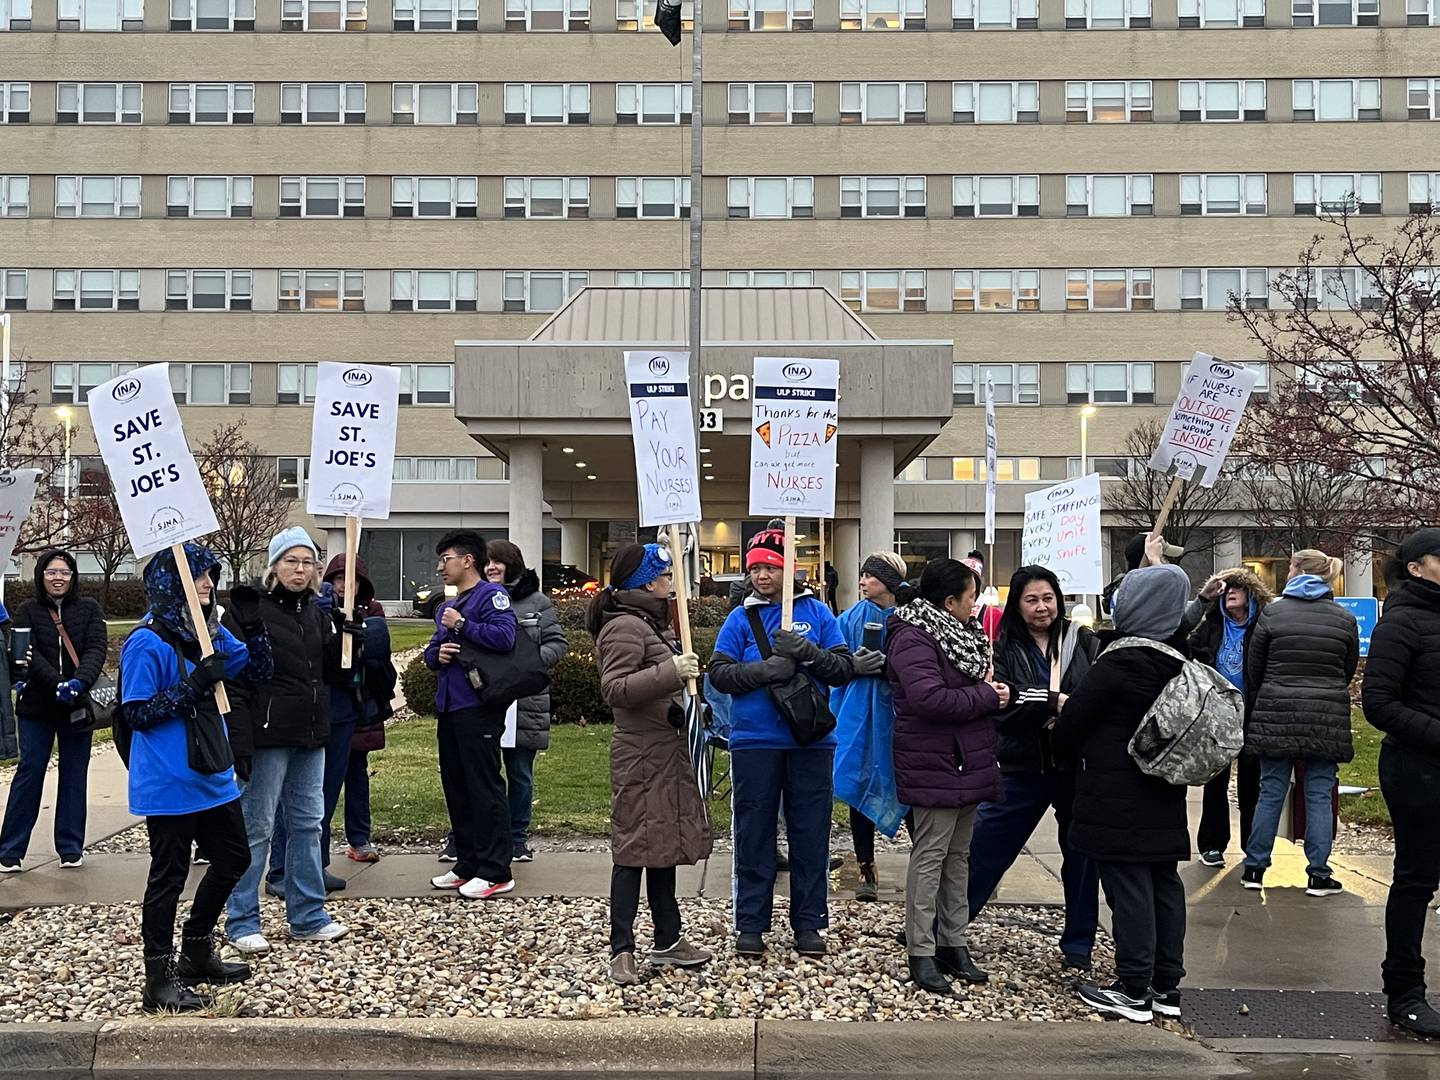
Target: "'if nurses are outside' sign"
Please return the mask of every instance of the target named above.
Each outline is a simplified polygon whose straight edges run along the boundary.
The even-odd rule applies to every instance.
[[[627,351],[624,356],[625,377],[628,389],[636,465],[641,527],[699,522],[702,518],[698,486],[698,463],[689,379],[689,352]]]
[[[97,442],[110,477],[134,555],[138,560],[178,543],[216,531],[219,527],[206,489],[186,440],[166,363],[158,363],[135,369],[90,391],[87,403]]]
[[[755,516],[799,516],[834,517],[838,420],[838,360],[830,359],[756,357],[754,361],[749,512]]]
[[[1065,593],[1100,593],[1105,585],[1102,563],[1102,539],[1100,526],[1101,486],[1099,474],[1091,474],[1026,496],[1021,558],[1022,565],[1039,565],[1052,570]]]
[[[1166,473],[1173,472],[1186,481],[1194,480],[1198,471],[1202,487],[1212,487],[1217,480],[1247,403],[1257,381],[1258,373],[1241,365],[1226,362],[1197,351],[1188,367],[1175,403],[1159,444],[1149,463],[1151,468]]]
[[[398,413],[400,370],[392,366],[321,362],[318,368],[306,507],[309,513],[384,519],[389,517]]]

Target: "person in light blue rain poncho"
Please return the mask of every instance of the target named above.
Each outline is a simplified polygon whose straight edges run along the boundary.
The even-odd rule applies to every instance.
[[[896,594],[911,591],[904,583],[905,563],[895,552],[877,552],[867,558],[860,571],[861,599],[839,617],[840,630],[853,653],[857,678],[831,691],[830,707],[836,719],[837,748],[834,766],[835,797],[849,804],[850,824],[860,875],[855,895],[858,901],[878,901],[878,881],[875,863],[875,834],[877,829],[893,839],[909,810],[899,802],[892,756],[894,717],[891,689],[884,676],[884,626],[899,601]],[[873,625],[871,648],[865,647],[866,624]]]

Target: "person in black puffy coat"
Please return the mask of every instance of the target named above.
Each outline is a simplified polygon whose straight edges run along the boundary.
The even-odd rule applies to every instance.
[[[1391,587],[1367,657],[1362,700],[1367,721],[1387,734],[1380,751],[1379,777],[1394,829],[1394,867],[1386,911],[1386,952],[1382,971],[1390,1021],[1421,1036],[1440,1037],[1440,1014],[1427,1003],[1422,943],[1430,906],[1440,881],[1440,734],[1440,574],[1440,528],[1426,528],[1407,536],[1386,568]]]
[[[1339,763],[1353,760],[1349,687],[1359,663],[1359,635],[1355,617],[1334,602],[1334,588],[1343,567],[1341,560],[1307,548],[1292,555],[1287,584],[1280,599],[1269,605],[1256,624],[1246,658],[1246,692],[1248,713],[1244,751],[1261,757],[1260,791],[1247,844],[1242,883],[1246,889],[1263,889],[1264,872],[1268,868],[1292,771],[1302,772],[1306,808],[1304,845],[1308,863],[1307,895],[1324,897],[1344,891],[1328,865],[1334,834],[1333,801]]]

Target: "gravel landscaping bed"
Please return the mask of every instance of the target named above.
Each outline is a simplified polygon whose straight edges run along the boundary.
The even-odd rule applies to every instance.
[[[253,980],[219,993],[213,1012],[220,1016],[359,1018],[398,1017],[716,1017],[853,1021],[946,1019],[1046,1021],[1095,1021],[1074,995],[1075,978],[1060,974],[1058,945],[1062,914],[1050,909],[993,907],[970,929],[970,946],[992,982],[945,999],[919,993],[908,982],[904,952],[894,938],[904,919],[901,904],[831,903],[830,957],[809,961],[792,952],[784,899],[778,899],[769,953],[759,962],[738,960],[731,949],[728,903],[719,899],[680,901],[690,939],[717,952],[702,970],[650,969],[640,954],[642,984],[622,989],[607,982],[608,905],[604,900],[555,898],[474,903],[441,897],[386,901],[331,899],[327,908],[352,929],[348,937],[327,945],[289,942],[279,901],[262,903],[262,922],[274,950],[256,960]],[[0,1022],[89,1021],[140,1014],[141,958],[138,905],[35,908],[0,922]],[[1097,977],[1112,979],[1113,951],[1103,935],[1096,951]],[[636,931],[643,948],[650,939],[649,919],[643,914]]]

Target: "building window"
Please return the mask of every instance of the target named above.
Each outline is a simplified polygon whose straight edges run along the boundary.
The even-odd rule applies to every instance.
[[[616,177],[616,194],[617,218],[666,219],[688,218],[691,205],[690,177]]]
[[[55,176],[55,205],[54,216],[58,218],[87,217],[95,218],[140,217],[140,178],[136,176]]]
[[[365,176],[281,176],[280,181],[280,199],[279,212],[281,217],[363,217],[365,212],[366,189]]]
[[[250,83],[236,83],[180,84],[172,83],[169,88],[168,101],[168,122],[172,124],[252,124],[254,119],[254,85]]]
[[[1294,174],[1294,211],[1296,215],[1313,215],[1355,213],[1363,215],[1377,215],[1381,213],[1381,173],[1333,174]]]
[[[648,270],[640,271],[615,271],[615,283],[616,287],[637,288],[688,288],[690,283],[690,271],[670,270]]]
[[[841,0],[841,30],[925,30],[925,0]]]
[[[1327,310],[1375,310],[1381,306],[1383,299],[1380,290],[1371,274],[1354,267],[1336,268],[1296,268],[1295,275],[1297,286],[1306,300],[1306,306],[1311,309],[1319,308]]]
[[[167,217],[244,218],[252,216],[253,204],[253,176],[169,176],[167,180]]]
[[[1039,310],[1039,270],[956,270],[953,274],[952,311],[1010,312]]]
[[[926,459],[926,480],[943,480],[965,482],[986,482],[988,478],[987,463],[985,457],[961,457],[947,458],[934,457]],[[1037,482],[1040,478],[1040,459],[1036,457],[996,457],[996,482]]]
[[[51,401],[55,404],[84,404],[88,399],[88,394],[97,387],[136,368],[136,363],[83,362],[79,363],[63,362],[51,364]]]
[[[1329,79],[1325,80],[1293,80],[1293,120],[1298,121],[1348,121],[1380,119],[1380,81],[1376,79]]]
[[[142,83],[88,83],[62,82],[57,84],[56,124],[140,124],[142,120]],[[8,84],[25,87],[25,110],[28,118],[28,84]]]
[[[657,29],[654,20],[655,5],[647,0],[616,0],[617,31],[652,31]],[[693,31],[693,0],[682,0],[681,7],[682,30]]]
[[[952,0],[952,29],[960,30],[1019,29],[1038,29],[1038,0]]]
[[[856,218],[889,217],[926,217],[926,176],[917,176],[845,176],[841,177],[841,217]]]
[[[1407,26],[1422,26],[1433,25],[1440,21],[1440,6],[1435,5],[1434,0],[1406,0]]]
[[[952,120],[956,123],[1039,123],[1039,101],[1038,82],[954,82],[952,86]]]
[[[446,176],[434,177],[412,176],[394,176],[392,180],[391,216],[397,218],[406,217],[429,218],[475,218],[477,214],[477,178],[473,176]]]
[[[1251,401],[1262,402],[1268,400],[1270,388],[1270,366],[1269,362],[1251,361],[1244,361],[1242,366],[1257,373],[1257,379],[1251,395]]]
[[[1154,404],[1154,364],[1150,362],[1129,363],[1070,363],[1066,365],[1067,389],[1067,401],[1071,404]]]
[[[453,401],[453,364],[421,364],[401,363],[389,365],[400,370],[401,375],[399,405],[451,405]]]
[[[359,270],[282,270],[280,274],[278,311],[364,311],[364,273]]]
[[[1151,216],[1154,208],[1153,179],[1152,174],[1119,174],[1115,175],[1073,174],[1066,177],[1067,216],[1117,217],[1122,216]]]
[[[1440,119],[1440,79],[1430,78],[1408,79],[1408,120],[1427,120]]]
[[[299,499],[307,476],[308,457],[281,456],[276,459],[278,480],[281,491],[292,498]],[[297,365],[279,365],[283,367],[293,367]]]
[[[282,0],[282,31],[366,31],[368,17],[366,0]]]
[[[183,310],[246,311],[252,310],[252,272],[248,270],[195,270],[174,269],[167,271],[166,310]],[[248,364],[246,390],[248,396]]]
[[[396,457],[391,478],[398,481],[438,481],[442,482],[473,481],[477,479],[477,463],[475,457],[448,458],[436,457]]]
[[[814,13],[813,0],[728,0],[728,28],[733,31],[797,31],[813,29]]]
[[[504,181],[504,215],[508,218],[588,218],[590,203],[590,178],[586,176],[573,177],[506,177]]]
[[[553,125],[562,124],[589,124],[591,103],[590,83],[507,83],[504,92],[504,119],[507,124]]]
[[[1149,269],[1072,269],[1067,271],[1066,311],[1105,311],[1154,310],[1153,271]]]
[[[1379,0],[1292,0],[1292,26],[1379,26]]]
[[[478,272],[473,270],[402,270],[391,273],[392,288],[391,311],[476,311],[477,304]]]
[[[1264,80],[1229,81],[1217,80],[1213,81],[1180,81],[1179,86],[1180,122],[1261,121],[1266,120],[1266,84]]]
[[[814,102],[814,84],[809,82],[791,83],[730,83],[728,89],[728,123],[733,124],[765,125],[770,124],[813,124]]]
[[[1181,215],[1232,215],[1263,216],[1267,214],[1267,175],[1262,173],[1252,174],[1182,174],[1180,178]]]
[[[915,458],[904,467],[896,478],[897,482],[908,483],[919,482],[925,480],[925,458]]]
[[[176,405],[247,405],[251,403],[251,367],[249,363],[184,363],[170,362],[169,374]]]
[[[139,310],[139,270],[92,270],[56,269],[53,273],[53,309],[58,310]]]
[[[1148,80],[1136,81],[1066,82],[1066,123],[1107,123],[1148,122],[1153,119],[1152,83]]]
[[[309,404],[314,402],[318,372],[318,365],[314,363],[279,363],[277,367],[277,404]]]
[[[170,0],[170,18],[169,29],[173,32],[198,31],[255,31],[255,0]]]
[[[589,0],[504,0],[505,29],[515,31],[588,31],[590,26],[590,9]]]
[[[814,285],[814,272],[802,270],[738,270],[727,271],[727,286],[759,288],[809,287]]]
[[[366,85],[362,83],[282,83],[281,88],[281,124],[364,124],[366,117]]]
[[[692,85],[688,83],[619,83],[616,87],[617,124],[626,125],[670,125],[690,123],[692,108]]]
[[[393,88],[392,109],[392,124],[445,125],[473,125],[478,123],[478,83],[426,83],[422,84],[396,83]]]
[[[922,270],[865,270],[861,271],[841,271],[841,300],[857,312],[922,312],[926,310],[926,272]]]
[[[920,82],[841,82],[840,123],[874,124],[924,123],[926,118],[926,83]]]
[[[957,175],[952,178],[952,212],[955,217],[1010,217],[1039,215],[1039,176],[1033,175],[971,176]]]
[[[31,0],[0,0],[0,31],[26,31],[32,29],[32,5]]]
[[[22,218],[29,216],[29,195],[30,179],[28,175],[0,175],[0,216]]]
[[[503,307],[506,312],[551,312],[559,309],[565,301],[588,284],[588,271],[505,271],[503,281]]]
[[[0,123],[17,124],[28,123],[30,119],[30,84],[26,82],[0,82]]]
[[[139,31],[144,29],[143,0],[58,0],[58,30],[63,31]]]
[[[397,31],[474,31],[478,29],[478,0],[393,0],[393,28]]]
[[[1196,310],[1227,311],[1231,294],[1240,298],[1247,309],[1267,309],[1269,305],[1268,271],[1264,268],[1181,268],[1181,310]]]
[[[1089,473],[1098,474],[1104,479],[1128,479],[1134,472],[1146,466],[1132,458],[1113,456],[1097,456],[1091,455],[1086,458],[1084,463]],[[1067,461],[1067,479],[1078,479],[1081,475],[1081,458],[1071,456]]]
[[[1036,405],[1040,404],[1039,365],[1035,363],[1000,364],[954,363],[952,367],[953,389],[953,405],[958,406],[971,406],[984,404],[986,382],[990,382],[994,389],[994,400],[997,405]]]
[[[1265,23],[1265,0],[1179,0],[1179,27],[1185,28],[1263,27]]]
[[[0,310],[9,311],[25,311],[28,305],[28,270],[13,268],[0,268]]]
[[[1440,209],[1440,173],[1410,173],[1408,177],[1408,191],[1409,211],[1412,214],[1433,213]]]
[[[767,219],[812,218],[814,213],[814,177],[757,177],[731,176],[727,182],[728,216],[734,219]]]
[[[1147,28],[1151,26],[1151,0],[1065,0],[1065,29],[1102,29]]]

